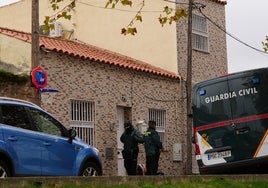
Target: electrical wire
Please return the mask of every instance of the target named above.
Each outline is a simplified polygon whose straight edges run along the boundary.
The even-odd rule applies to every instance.
[[[198,3],[199,4],[195,3],[194,4],[194,5],[204,17],[208,20],[214,25],[229,36],[235,40],[248,47],[258,52],[260,52],[267,55],[268,53],[262,50],[256,48],[250,45],[245,42],[244,42],[230,33],[228,32],[224,29],[211,19],[203,13],[202,8],[206,7],[205,6],[205,5]],[[200,6],[197,6],[198,5]]]
[[[172,103],[176,101],[177,102],[181,101],[183,99],[170,99],[166,100],[158,99],[148,96],[145,93],[144,96],[139,95],[135,92],[132,91],[132,88],[131,90],[131,95],[134,94],[140,98],[146,98],[154,101],[163,102],[167,102]],[[132,10],[134,11],[121,9],[115,8],[106,8],[103,6],[99,6],[88,3],[83,2],[79,1],[78,3],[93,7],[103,9],[108,9],[120,11],[125,12],[135,12],[136,14],[137,10]],[[143,10],[139,12],[161,12],[161,13],[164,11],[146,11]],[[174,2],[166,0],[163,0],[169,2],[174,3]],[[179,3],[182,4],[187,4],[185,3]],[[113,92],[111,91],[110,91],[111,93]],[[122,92],[121,95],[123,95]]]
[[[256,51],[264,54],[267,55],[268,53],[262,50],[256,48],[248,44],[232,34],[228,32],[223,28],[216,23],[216,22],[211,19],[206,15],[205,16],[204,12],[201,10],[207,6],[201,3],[198,3],[194,2],[193,5],[193,7],[199,11],[202,15],[214,25],[226,34],[235,40],[244,45]],[[115,8],[107,8],[100,6],[95,5],[88,3],[82,2],[78,2],[80,3],[89,6],[97,8],[108,9],[109,9],[126,12],[138,12],[135,10],[127,10]],[[149,99],[151,100],[163,102],[174,102],[174,100],[161,100],[157,99],[144,95],[144,97]],[[186,5],[188,5],[188,3],[180,3],[168,0],[162,0],[171,3]],[[150,10],[152,11],[140,11],[143,12],[164,12],[162,11],[156,11]],[[137,95],[135,92],[133,93]],[[141,97],[140,95],[139,97]],[[179,101],[178,99],[177,101]]]
[[[109,7],[105,8],[105,6],[99,6],[88,3],[78,1],[78,3],[93,7],[98,8],[104,9],[115,10],[125,12],[129,12],[133,13],[134,11],[135,13],[139,10],[128,10],[116,8],[107,8]],[[144,11],[140,11],[142,12],[146,13],[144,12],[150,12],[148,13],[153,12],[151,13],[156,12],[163,12],[163,10],[161,11],[156,10],[146,11],[142,10]]]
[[[214,25],[226,34],[235,40],[244,45],[258,52],[262,53],[266,55],[268,54],[268,52],[266,52],[255,47],[243,41],[237,37],[230,33],[220,26],[215,22],[207,16],[206,16],[202,10],[202,9],[206,7],[207,6],[201,3],[198,3],[194,2],[193,5],[194,8],[198,9],[201,14]],[[108,9],[109,9],[126,12],[138,12],[135,10],[127,10],[115,8],[107,8],[100,6],[94,5],[89,3],[81,2],[79,0],[79,3],[89,6],[97,8]],[[188,5],[188,3],[182,3],[176,2],[169,0],[162,0],[171,3],[186,5]],[[164,11],[153,10],[149,11],[145,11],[143,10],[140,12],[162,12]]]
[[[184,5],[190,5],[187,3],[181,3],[168,0],[162,0],[170,3],[172,3]]]

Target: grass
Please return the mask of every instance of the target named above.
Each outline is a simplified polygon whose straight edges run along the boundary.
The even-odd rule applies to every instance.
[[[171,183],[173,182],[167,183],[156,183],[150,182],[148,183],[144,182],[136,184],[131,184],[111,185],[110,186],[106,185],[70,185],[64,185],[56,184],[46,185],[38,184],[26,185],[22,187],[25,188],[267,188],[268,186],[268,182],[262,182],[238,181],[234,181],[222,179],[218,178],[219,179],[214,179],[206,181],[199,180],[197,181],[177,182]]]

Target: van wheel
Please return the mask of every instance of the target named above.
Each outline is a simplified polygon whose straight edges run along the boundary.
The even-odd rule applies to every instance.
[[[90,176],[98,176],[102,175],[99,173],[101,173],[99,168],[95,163],[91,162],[87,162],[83,167],[80,172],[79,176],[85,176],[83,177]]]
[[[7,166],[2,162],[4,161],[0,161],[0,178],[4,178],[9,177],[11,176],[10,171]]]

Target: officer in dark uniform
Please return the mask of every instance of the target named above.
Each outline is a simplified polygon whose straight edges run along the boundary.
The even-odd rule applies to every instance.
[[[138,154],[139,150],[138,143],[144,143],[143,138],[138,130],[135,129],[130,121],[128,121],[124,123],[125,132],[121,135],[120,139],[123,144],[124,142],[124,148],[122,152],[124,160],[124,166],[126,170],[128,175],[136,175],[137,161]]]
[[[157,175],[159,158],[160,156],[160,151],[163,150],[162,142],[160,141],[160,137],[155,129],[156,127],[156,122],[154,121],[149,121],[148,124],[148,128],[146,132],[144,134],[144,143],[146,155],[146,167],[147,171],[146,175]]]

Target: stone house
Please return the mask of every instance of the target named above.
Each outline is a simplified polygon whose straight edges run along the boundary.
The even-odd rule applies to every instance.
[[[40,39],[40,65],[47,71],[48,77],[48,88],[56,89],[60,92],[43,92],[37,93],[42,107],[54,115],[68,127],[73,127],[78,131],[78,136],[99,149],[103,159],[104,175],[125,175],[121,153],[122,149],[122,143],[118,140],[123,130],[123,122],[128,119],[132,120],[133,124],[136,125],[142,121],[146,122],[150,119],[155,119],[158,124],[158,130],[167,152],[162,153],[160,161],[160,170],[167,175],[179,175],[185,173],[186,149],[186,121],[184,113],[185,107],[186,109],[183,79],[179,75],[159,68],[123,55],[86,44],[54,38],[42,36]],[[31,49],[31,34],[10,29],[0,28],[0,41],[9,41],[0,45],[3,53],[10,51],[13,45],[23,52]],[[145,163],[144,148],[140,145],[139,163]],[[26,84],[26,90],[31,90],[30,84]],[[20,50],[12,52],[19,56]],[[1,91],[4,87],[4,83],[0,83]],[[21,91],[13,90],[13,95]],[[0,68],[5,66],[2,61]],[[141,131],[145,128],[140,125]]]
[[[181,75],[186,79],[187,53],[187,36],[188,18],[183,18],[176,24],[166,25],[162,27],[158,20],[159,15],[165,16],[162,9],[166,6],[172,8],[188,8],[188,0],[163,1],[163,0],[145,1],[145,6],[141,9],[142,23],[137,22],[133,23],[139,32],[134,36],[125,36],[121,34],[121,28],[126,27],[141,7],[142,1],[133,1],[132,8],[117,6],[113,9],[104,7],[108,0],[100,0],[96,1],[90,0],[80,0],[76,2],[75,12],[71,12],[72,16],[71,20],[59,19],[55,25],[57,29],[50,33],[49,36],[62,38],[68,40],[79,41],[128,56]],[[226,0],[195,0],[193,12],[193,55],[192,59],[193,67],[193,81],[196,82],[225,74],[227,73],[227,63],[226,34],[220,28],[225,29],[225,10]],[[0,26],[11,29],[27,32],[31,32],[31,0],[21,0],[8,6],[0,7]],[[45,17],[55,14],[50,7],[50,1],[43,0],[39,2],[39,24],[42,25]],[[71,1],[64,1],[67,3]]]
[[[227,59],[226,34],[224,31],[226,30],[225,9],[226,1],[218,0],[197,0],[199,1],[194,1],[192,23],[192,79],[193,83],[199,82],[208,79],[228,74]],[[178,72],[182,77],[186,78],[187,70],[187,31],[188,23],[187,19],[181,19],[177,24],[177,58]],[[181,3],[187,3],[187,0],[179,1]]]
[[[184,174],[186,163],[186,117],[185,81],[187,69],[187,31],[188,19],[181,19],[178,23],[162,27],[157,20],[158,16],[162,13],[163,7],[167,5],[173,8],[187,7],[188,0],[177,0],[172,3],[160,0],[146,1],[146,5],[142,11],[143,23],[135,25],[138,29],[138,33],[135,37],[129,36],[122,36],[120,32],[121,28],[128,24],[139,7],[139,2],[129,9],[121,11],[120,7],[113,9],[103,9],[106,0],[100,0],[92,2],[88,1],[77,1],[76,11],[72,13],[72,21],[60,19],[55,25],[58,29],[49,34],[50,38],[45,36],[40,37],[41,52],[40,63],[49,72],[49,87],[59,89],[60,93],[43,93],[39,94],[41,106],[48,110],[68,126],[76,127],[81,132],[80,136],[93,134],[93,138],[87,141],[99,148],[104,158],[104,174],[109,175],[122,175],[122,160],[120,161],[120,150],[122,146],[116,139],[119,134],[123,119],[131,119],[135,123],[152,118],[156,113],[160,121],[165,120],[163,126],[157,128],[163,135],[163,139],[169,152],[163,154],[160,168],[165,174],[172,175]],[[225,0],[197,0],[193,12],[193,32],[192,81],[196,82],[225,74],[227,73],[227,61],[226,38],[225,34],[220,28],[225,29]],[[31,21],[31,0],[22,0],[8,6],[0,7],[0,26],[2,30],[0,41],[0,61],[5,69],[15,73],[22,72],[27,73],[31,71],[30,59],[31,49],[30,43]],[[74,106],[89,105],[94,113],[94,119],[89,122],[78,122],[74,120],[71,112],[80,111]],[[41,26],[45,15],[54,15],[49,6],[49,1],[39,1],[40,7],[40,14],[39,21]],[[144,154],[141,150],[140,159],[143,163]],[[200,5],[207,5],[201,12]],[[102,132],[109,132],[104,138]],[[59,106],[55,109],[55,100]],[[96,50],[99,54],[94,57]],[[91,48],[85,51],[84,47]],[[84,130],[83,127],[90,128]]]

